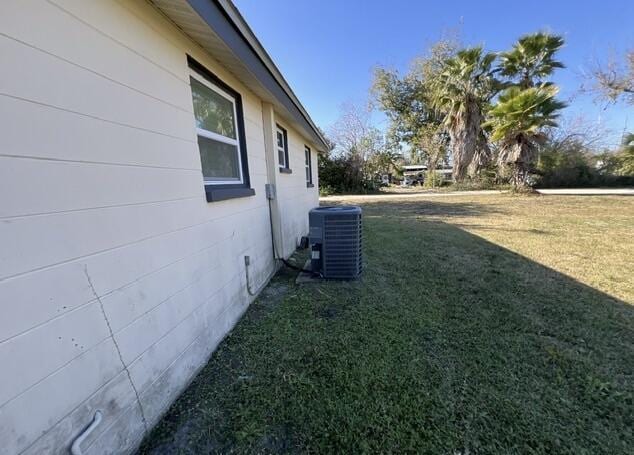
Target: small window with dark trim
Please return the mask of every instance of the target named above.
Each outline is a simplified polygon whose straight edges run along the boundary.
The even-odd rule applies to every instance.
[[[312,164],[311,149],[307,146],[305,146],[305,162],[306,180],[306,184],[309,188],[315,186],[313,185],[312,174]]]
[[[276,132],[276,146],[279,166],[280,172],[286,173],[290,173],[291,171],[289,164],[288,145],[288,138],[287,131],[279,125],[277,125]]]
[[[204,182],[208,201],[213,201],[253,195],[254,191],[250,188],[242,105],[240,95],[194,61],[190,59],[190,79],[196,128]]]

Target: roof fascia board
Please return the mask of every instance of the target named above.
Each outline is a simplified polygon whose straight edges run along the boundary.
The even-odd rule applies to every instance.
[[[234,7],[223,6],[221,0],[187,0],[188,4],[223,41],[234,54],[241,61],[256,78],[282,105],[302,127],[313,134],[313,139],[326,150],[327,146],[323,137],[295,96],[253,33]],[[245,30],[251,36],[251,40],[244,34]],[[268,66],[265,60],[269,60]]]

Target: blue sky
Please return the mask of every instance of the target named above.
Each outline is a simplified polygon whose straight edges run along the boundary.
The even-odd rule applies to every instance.
[[[372,69],[377,66],[385,66],[405,72],[412,58],[420,54],[446,31],[459,28],[465,44],[483,44],[489,51],[507,50],[520,35],[538,30],[545,30],[564,35],[567,44],[559,56],[568,68],[558,71],[555,80],[562,88],[561,97],[572,102],[565,112],[566,117],[584,116],[588,122],[600,122],[612,130],[610,142],[617,141],[624,127],[634,131],[634,109],[622,104],[608,107],[578,93],[582,80],[580,73],[594,60],[611,54],[623,58],[624,49],[634,47],[634,0],[592,1],[565,1],[557,0],[524,2],[530,11],[522,13],[508,2],[482,1],[420,1],[394,0],[390,1],[330,0],[233,0],[315,121],[326,130],[337,118],[340,106],[345,102],[366,103],[372,78]],[[386,126],[383,116],[375,115],[377,126]]]

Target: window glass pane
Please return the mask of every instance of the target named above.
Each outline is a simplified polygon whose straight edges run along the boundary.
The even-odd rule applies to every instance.
[[[287,166],[286,165],[285,160],[285,153],[284,149],[280,148],[278,148],[278,157],[279,165],[283,167]]]
[[[284,146],[284,142],[283,133],[279,131],[277,131],[277,146],[283,148]]]
[[[311,159],[311,153],[310,148],[306,147],[305,148],[305,161],[306,179],[307,183],[312,183],[312,174],[311,170],[312,166]]]
[[[232,102],[203,84],[192,78],[191,82],[194,110],[197,127],[203,129],[231,138],[236,138],[234,111]]]
[[[231,180],[240,181],[240,168],[238,156],[238,148],[233,145],[220,142],[202,136],[198,136],[198,141],[201,157],[203,176],[208,180],[214,180],[227,181]]]

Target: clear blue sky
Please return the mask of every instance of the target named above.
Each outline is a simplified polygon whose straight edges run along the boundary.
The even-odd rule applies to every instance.
[[[588,121],[604,122],[613,132],[613,140],[619,137],[626,123],[629,130],[634,130],[634,109],[625,105],[609,106],[594,103],[592,98],[577,94],[581,83],[580,73],[593,59],[605,57],[611,53],[623,58],[624,49],[634,47],[634,0],[576,1],[557,0],[525,2],[521,5],[530,10],[523,13],[509,2],[493,1],[432,1],[394,0],[390,1],[332,0],[233,0],[317,124],[326,129],[337,119],[340,105],[345,102],[362,103],[367,101],[373,68],[378,65],[405,71],[411,59],[420,54],[445,31],[459,27],[465,44],[483,44],[491,51],[507,50],[520,35],[539,30],[548,30],[565,36],[566,44],[559,57],[568,67],[559,71],[554,79],[562,88],[561,97],[567,100],[574,96],[565,116],[572,117],[583,114]],[[379,114],[376,118],[377,126],[385,126],[385,122]]]

